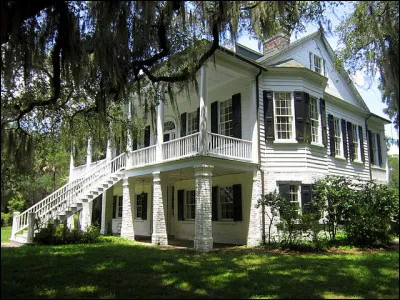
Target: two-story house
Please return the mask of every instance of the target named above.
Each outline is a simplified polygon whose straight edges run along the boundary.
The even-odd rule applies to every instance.
[[[144,117],[145,129],[135,140],[129,140],[125,152],[113,158],[112,149],[108,146],[106,159],[92,163],[90,156],[90,139],[88,146],[88,162],[86,166],[75,167],[71,158],[70,183],[21,214],[15,212],[12,235],[12,239],[21,241],[20,232],[33,226],[33,220],[38,217],[43,219],[58,218],[73,226],[73,213],[79,212],[80,228],[90,226],[94,200],[101,202],[101,233],[111,232],[132,239],[139,236],[151,237],[153,245],[166,245],[169,238],[192,240],[197,251],[211,251],[214,243],[257,245],[261,240],[263,222],[260,208],[256,204],[261,195],[277,190],[291,201],[296,202],[301,206],[312,198],[311,183],[326,175],[340,175],[387,182],[388,174],[386,145],[384,141],[384,125],[391,122],[371,113],[344,70],[335,69],[333,51],[322,33],[317,32],[292,43],[284,34],[278,34],[265,42],[263,55],[238,44],[235,51],[220,47],[215,54],[215,63],[210,60],[198,73],[199,89],[175,94],[178,110],[168,102],[159,100],[155,125]],[[127,107],[127,118],[143,118],[144,112],[133,97],[135,111]],[[33,230],[28,230],[26,241],[32,241]]]

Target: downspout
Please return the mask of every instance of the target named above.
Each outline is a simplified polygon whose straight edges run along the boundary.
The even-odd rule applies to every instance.
[[[365,124],[366,136],[367,141],[368,159],[369,167],[370,181],[372,181],[372,171],[371,164],[370,149],[371,145],[369,143],[368,128],[367,121],[371,116],[372,114],[369,112],[365,120]]]
[[[261,150],[260,143],[261,139],[260,126],[259,97],[259,77],[262,73],[262,69],[260,68],[258,73],[256,77],[256,105],[257,119],[258,151],[258,164],[257,168],[261,175],[261,192],[263,196],[265,194],[264,177],[264,173],[261,167]],[[265,207],[266,206],[262,205],[262,240],[264,244],[266,240],[265,227]]]

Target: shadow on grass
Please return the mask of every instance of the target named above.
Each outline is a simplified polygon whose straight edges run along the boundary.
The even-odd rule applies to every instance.
[[[162,249],[137,245],[127,242],[118,242],[89,245],[45,246],[26,246],[18,248],[3,248],[1,255],[1,298],[104,298],[210,298],[339,298],[398,298],[398,252],[338,255],[326,254],[271,254],[262,250],[252,251],[217,251],[206,254],[197,253],[192,250]]]

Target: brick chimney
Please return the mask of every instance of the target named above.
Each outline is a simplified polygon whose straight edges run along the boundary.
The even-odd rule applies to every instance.
[[[279,33],[267,39],[263,44],[263,53],[264,55],[269,52],[276,48],[280,50],[288,46],[290,42],[290,35],[287,34],[282,32],[279,32]]]

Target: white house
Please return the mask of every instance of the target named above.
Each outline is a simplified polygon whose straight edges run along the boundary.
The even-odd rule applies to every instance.
[[[193,240],[195,250],[206,252],[212,250],[214,243],[223,243],[256,245],[261,241],[262,227],[261,209],[255,205],[262,194],[277,190],[291,201],[297,201],[301,206],[312,199],[311,184],[317,179],[327,175],[341,175],[384,182],[388,181],[387,151],[384,139],[384,125],[391,122],[371,113],[346,73],[335,69],[332,50],[323,34],[317,32],[292,43],[281,33],[264,42],[264,54],[257,53],[237,43],[235,52],[220,46],[215,55],[215,64],[211,60],[198,72],[199,92],[176,94],[179,114],[168,103],[160,102],[157,108],[157,121],[154,127],[148,119],[142,138],[128,140],[127,151],[114,158],[110,146],[105,160],[92,163],[89,139],[87,165],[74,168],[71,158],[70,183],[21,214],[15,213],[12,234],[12,240],[31,242],[34,230],[28,230],[24,238],[19,233],[31,227],[35,217],[66,219],[70,226],[73,212],[79,212],[80,228],[86,228],[91,222],[93,200],[101,201],[101,233],[111,232],[132,239],[139,236],[150,236],[153,244],[167,245],[169,238]],[[128,107],[127,118],[141,118],[145,114],[140,109],[133,112]]]

